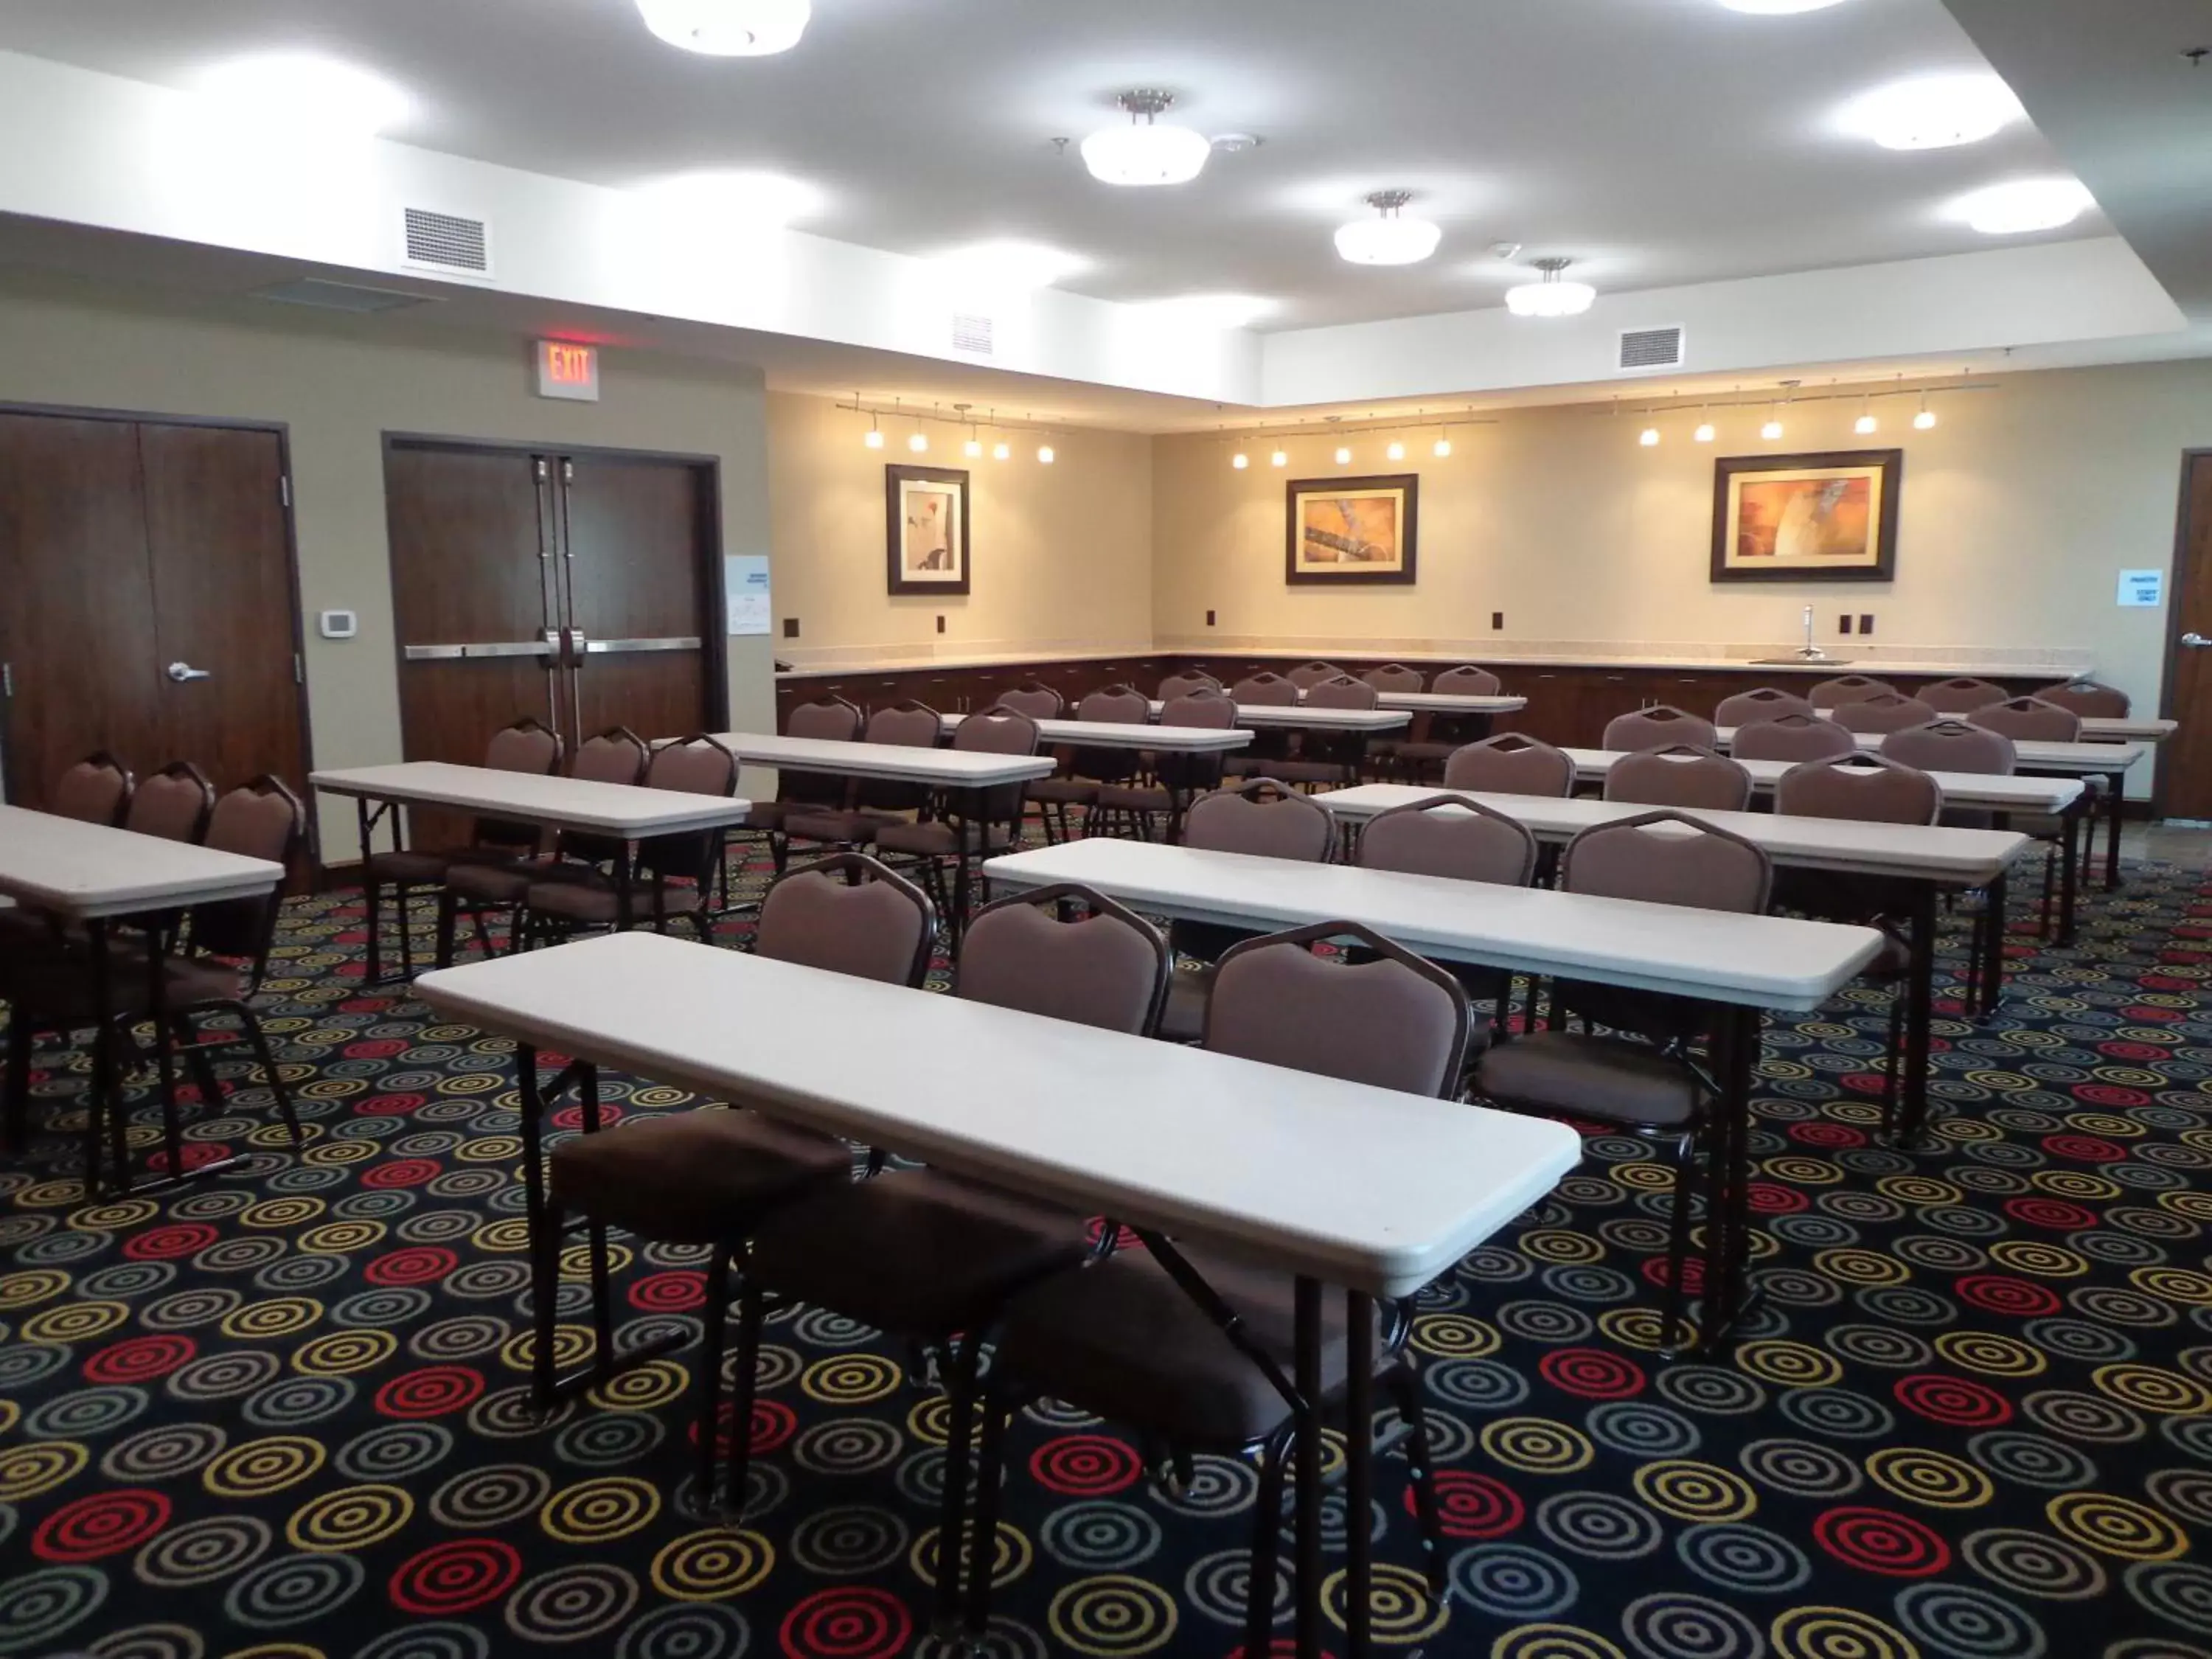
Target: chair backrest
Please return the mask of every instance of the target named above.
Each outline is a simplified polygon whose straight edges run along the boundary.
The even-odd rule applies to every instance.
[[[1295,705],[1298,699],[1299,686],[1293,681],[1269,672],[1263,672],[1241,679],[1230,688],[1230,696],[1241,706],[1284,707]]]
[[[1562,856],[1559,886],[1565,891],[1756,915],[1766,909],[1772,883],[1772,863],[1763,848],[1735,834],[1671,811],[1657,811],[1586,829],[1570,842]]]
[[[993,707],[1012,709],[1033,720],[1058,719],[1066,706],[1061,693],[1053,688],[1032,680],[1000,694],[994,700]]]
[[[1814,713],[1814,706],[1808,699],[1772,687],[1763,686],[1728,696],[1717,705],[1712,720],[1718,727],[1739,727],[1791,714],[1808,715]]]
[[[1220,683],[1212,676],[1194,671],[1186,671],[1172,674],[1162,679],[1156,691],[1156,699],[1164,705],[1200,690],[1220,690]]]
[[[850,741],[858,738],[864,719],[858,707],[840,697],[828,696],[793,708],[787,720],[786,734],[792,737],[829,741]]]
[[[1850,732],[1884,734],[1921,725],[1938,718],[1937,712],[1924,702],[1893,691],[1888,691],[1836,706],[1831,717]]]
[[[1380,695],[1374,685],[1343,674],[1315,683],[1307,690],[1304,700],[1306,706],[1313,708],[1363,710],[1376,708]]]
[[[1855,734],[1838,720],[1808,713],[1767,718],[1736,727],[1730,749],[1737,760],[1809,761],[1857,753]]]
[[[1162,933],[1127,908],[1086,888],[1066,883],[1000,899],[975,912],[963,938],[954,994],[969,1000],[1133,1035],[1151,1035],[1164,1000],[1172,961]],[[1086,913],[1079,920],[1073,913],[1079,903]]]
[[[753,949],[763,957],[887,983],[921,987],[928,969],[936,917],[929,900],[920,888],[867,855],[848,853],[830,855],[778,878],[768,890],[761,908]]]
[[[1443,781],[1445,788],[1474,792],[1563,798],[1571,793],[1577,772],[1572,760],[1554,746],[1516,732],[1505,732],[1457,749],[1447,758]]]
[[[1954,677],[1923,688],[1915,695],[1940,714],[1966,714],[1978,708],[2005,702],[2008,695],[2002,686],[1972,677]]]
[[[1872,696],[1894,693],[1894,686],[1862,675],[1850,674],[1826,680],[1814,684],[1807,693],[1807,698],[1816,709],[1833,708]]]
[[[266,775],[221,797],[209,817],[204,844],[212,848],[289,866],[303,839],[307,816],[301,800],[282,781]],[[283,897],[281,883],[268,893],[200,905],[191,910],[189,939],[194,949],[228,957],[253,958],[256,985],[265,961]]]
[[[942,719],[938,711],[919,702],[909,700],[874,710],[868,719],[862,740],[873,744],[930,748],[936,747],[942,732]]]
[[[2043,690],[2037,694],[2042,700],[2070,708],[2085,718],[2125,718],[2131,711],[2131,702],[2125,692],[2094,680],[2084,679]]]
[[[1813,759],[1794,767],[1777,781],[1774,808],[1778,814],[1904,824],[1934,825],[1944,805],[1942,788],[1929,775],[1885,755],[1854,755],[1850,757]]]
[[[1271,779],[1254,778],[1235,788],[1216,791],[1200,797],[1187,809],[1183,844],[1197,849],[1237,853],[1317,863],[1328,861],[1335,847],[1334,817],[1315,801]]]
[[[1313,660],[1290,670],[1287,676],[1294,686],[1303,690],[1310,689],[1323,681],[1343,677],[1343,671],[1335,665],[1323,661]]]
[[[1206,1049],[1261,1062],[1409,1093],[1449,1097],[1457,1093],[1469,1035],[1469,1012],[1465,990],[1444,971],[1355,921],[1332,921],[1240,942],[1224,953],[1215,971],[1202,1040]],[[1317,956],[1313,945],[1354,941],[1374,957],[1354,964]]]
[[[1424,689],[1424,677],[1419,671],[1405,665],[1390,664],[1370,671],[1361,677],[1380,694],[1419,693]]]
[[[1165,702],[1158,722],[1163,726],[1212,729],[1231,729],[1236,725],[1237,708],[1234,701],[1216,686],[1196,689]]]
[[[215,790],[207,777],[193,763],[179,760],[140,782],[132,793],[122,827],[137,832],[179,842],[198,842],[204,835],[215,803]]]
[[[1358,839],[1358,862],[1362,867],[1504,885],[1527,886],[1532,879],[1540,852],[1534,835],[1521,823],[1480,804],[1443,795],[1389,809],[1368,821]]]
[[[2017,756],[2013,739],[1999,732],[1959,720],[1945,718],[1888,734],[1881,746],[1881,754],[1924,771],[2008,775],[2017,769]]]
[[[712,736],[696,734],[664,745],[653,752],[644,781],[647,787],[669,791],[725,797],[735,794],[739,763],[730,750]]]
[[[483,765],[489,769],[541,775],[554,774],[562,760],[563,748],[560,737],[531,716],[523,716],[493,735],[487,746]]]
[[[1662,705],[1618,716],[1605,726],[1601,746],[1610,750],[1632,751],[1648,750],[1671,744],[1691,744],[1711,750],[1717,743],[1717,731],[1713,722],[1672,706]]]
[[[1610,802],[1725,811],[1745,811],[1749,805],[1753,783],[1746,768],[1711,750],[1688,744],[1673,744],[1628,754],[1613,764],[1605,779],[1604,798]]]
[[[647,746],[628,727],[617,726],[588,738],[575,751],[569,773],[573,778],[584,781],[635,785],[642,781],[648,762]]]
[[[1091,691],[1080,701],[1075,714],[1078,720],[1103,723],[1144,724],[1150,717],[1150,702],[1141,693],[1125,684]]]
[[[1969,722],[2002,733],[2014,741],[2075,742],[2081,740],[2082,717],[2077,711],[2036,696],[2023,696],[1972,709],[1966,716]]]
[[[1485,696],[1498,695],[1503,685],[1498,676],[1488,670],[1472,665],[1461,665],[1438,673],[1427,689],[1433,692],[1453,695]]]
[[[106,750],[98,750],[71,766],[60,776],[50,797],[49,810],[55,815],[88,823],[113,827],[123,821],[132,797],[134,780],[128,768]]]
[[[1036,754],[1040,735],[1036,720],[1019,711],[1003,708],[995,708],[966,716],[956,729],[950,746],[957,750],[1009,755],[1031,755]]]

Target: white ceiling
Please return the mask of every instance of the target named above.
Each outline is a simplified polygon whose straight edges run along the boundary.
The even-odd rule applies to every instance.
[[[700,167],[768,167],[806,179],[825,193],[826,209],[801,228],[866,246],[922,255],[982,238],[1017,236],[1059,245],[1094,262],[1063,288],[1118,301],[1233,290],[1279,300],[1271,326],[1306,326],[1488,307],[1521,275],[1486,252],[1499,239],[1577,258],[1577,274],[1615,292],[1965,252],[1990,245],[1943,212],[1959,193],[2007,178],[2068,170],[2029,125],[1962,150],[1897,155],[1833,131],[1834,112],[1850,96],[1904,76],[1986,68],[1986,60],[1939,0],[1861,0],[1796,17],[1744,16],[1708,0],[817,0],[815,21],[797,52],[766,60],[708,60],[669,49],[647,35],[629,0],[12,0],[0,10],[0,47],[181,88],[226,58],[276,49],[316,49],[376,70],[411,94],[418,113],[388,136],[433,149],[592,182],[623,185]],[[1261,135],[1258,151],[1217,158],[1193,186],[1121,191],[1096,183],[1050,143],[1117,118],[1111,94],[1139,83],[1176,88],[1191,125]],[[1384,186],[1411,187],[1447,234],[1437,258],[1407,270],[1352,268],[1334,258],[1328,232]],[[2035,0],[2047,9],[2103,11],[2109,0]],[[2056,237],[2109,234],[2094,213]],[[2202,0],[2144,0],[2203,13]]]

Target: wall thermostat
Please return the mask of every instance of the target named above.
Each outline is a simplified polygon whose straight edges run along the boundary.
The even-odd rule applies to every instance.
[[[356,638],[358,629],[357,613],[350,610],[327,610],[320,612],[319,618],[319,632],[325,639],[343,640]]]

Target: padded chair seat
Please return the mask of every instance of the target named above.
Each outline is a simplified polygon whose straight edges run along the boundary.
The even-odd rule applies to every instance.
[[[785,1125],[749,1110],[707,1109],[685,1111],[564,1139],[554,1146],[550,1161],[550,1194],[560,1205],[647,1238],[672,1243],[711,1243],[740,1233],[762,1209],[811,1187],[850,1180],[854,1153],[845,1143],[832,1137]]]
[[[1187,1043],[1201,1042],[1214,979],[1213,968],[1178,965],[1170,975],[1157,1034],[1163,1040]]]
[[[1403,762],[1445,762],[1465,744],[1444,741],[1404,739],[1386,744],[1370,743],[1370,750],[1379,750]]]
[[[940,819],[921,823],[887,822],[875,832],[875,846],[881,851],[924,856],[955,857],[964,849],[971,854],[981,851],[996,854],[1011,850],[1014,843],[1003,824],[982,825],[968,822],[958,828]]]
[[[838,810],[820,808],[793,811],[786,815],[781,830],[787,839],[843,844],[863,845],[872,842],[879,830],[890,825],[908,823],[908,820],[896,814],[867,809]]]
[[[1686,1125],[1694,1114],[1695,1084],[1683,1065],[1644,1045],[1617,1038],[1553,1030],[1530,1034],[1487,1049],[1474,1069],[1476,1091],[1503,1104],[1621,1123],[1668,1127]]]
[[[1264,765],[1264,775],[1290,784],[1342,783],[1352,781],[1356,768],[1349,762],[1299,760],[1275,760]]]
[[[1146,1252],[1123,1251],[1022,1292],[1006,1308],[996,1348],[997,1360],[1014,1375],[1075,1407],[1115,1420],[1144,1424],[1174,1440],[1237,1445],[1262,1438],[1285,1421],[1289,1407],[1263,1373]],[[1293,1279],[1192,1249],[1184,1257],[1240,1318],[1248,1334],[1289,1377],[1294,1375],[1295,1292]],[[1322,1381],[1325,1395],[1339,1391],[1346,1382],[1347,1347],[1340,1296],[1322,1295]],[[1377,1370],[1388,1364],[1378,1346]]]
[[[1085,1217],[933,1170],[887,1175],[820,1194],[811,1202],[769,1218],[755,1235],[747,1270],[766,1287],[885,1329],[921,1332],[971,1330],[991,1318],[1006,1296],[1042,1276],[1077,1263],[1088,1250]]]
[[[1174,799],[1170,792],[1165,788],[1130,786],[1104,786],[1097,791],[1097,804],[1103,810],[1150,813],[1165,813],[1173,810]]]
[[[80,1023],[93,1018],[95,1001],[89,961],[75,943],[27,945],[0,961],[0,993],[41,1018]],[[222,960],[210,957],[171,957],[164,960],[164,1001],[172,1010],[245,1000],[249,983],[246,972]],[[139,1014],[151,1009],[143,947],[111,947],[107,1004],[112,1014]]]
[[[1101,786],[1095,781],[1075,778],[1047,777],[1027,785],[1027,797],[1030,800],[1079,805],[1086,804],[1097,798]]]
[[[368,883],[381,885],[434,885],[443,881],[454,856],[446,852],[399,850],[373,854],[365,862],[365,874]]]
[[[533,884],[545,882],[556,866],[539,862],[513,865],[470,862],[453,862],[444,873],[444,884],[455,894],[486,904],[520,904]]]
[[[619,895],[610,881],[532,881],[526,889],[525,901],[531,910],[585,925],[614,925],[620,921]],[[694,886],[669,884],[663,887],[659,912],[670,916],[688,915],[702,907],[702,891]],[[649,879],[630,883],[630,917],[633,922],[650,921],[655,915],[654,884]]]

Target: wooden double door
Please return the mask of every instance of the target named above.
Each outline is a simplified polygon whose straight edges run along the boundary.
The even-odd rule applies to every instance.
[[[0,411],[0,738],[9,801],[40,809],[61,772],[91,751],[108,750],[143,777],[178,759],[196,763],[224,790],[271,773],[304,795],[307,769],[284,441],[280,429],[86,415]]]
[[[395,437],[386,443],[386,470],[404,745],[407,758],[477,763],[495,732],[526,714],[555,730],[569,752],[590,735],[620,724],[649,741],[719,727],[727,702],[720,654],[718,504],[713,463],[623,453],[493,448]]]

